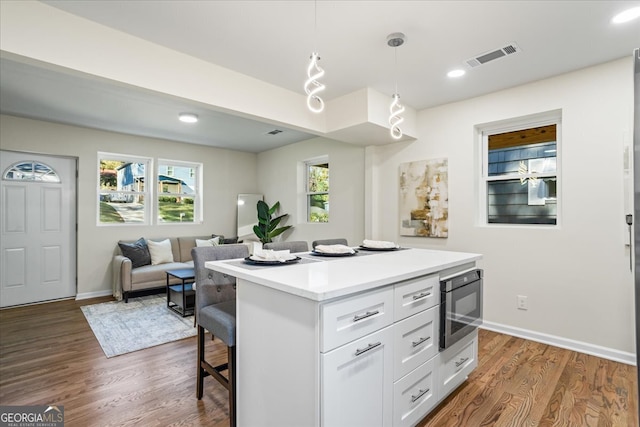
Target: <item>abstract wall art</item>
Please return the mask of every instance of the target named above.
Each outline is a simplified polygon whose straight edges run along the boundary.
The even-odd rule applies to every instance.
[[[400,216],[401,226],[400,234],[404,236],[434,237],[443,238],[448,237],[448,158],[443,158],[404,163],[400,165],[399,189],[400,193]]]

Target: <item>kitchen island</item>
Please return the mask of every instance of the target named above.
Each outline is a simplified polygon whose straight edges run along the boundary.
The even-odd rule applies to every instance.
[[[256,266],[237,260],[206,262],[208,268],[237,277],[237,426],[372,426],[415,425],[440,401],[461,383],[477,364],[477,332],[443,352],[438,352],[439,278],[474,268],[481,255],[468,253],[413,249],[385,252],[360,251],[357,255],[348,257],[322,257],[302,253],[297,263],[272,266]]]

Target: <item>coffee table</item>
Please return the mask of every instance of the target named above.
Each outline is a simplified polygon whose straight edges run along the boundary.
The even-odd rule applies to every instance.
[[[193,268],[188,268],[186,269],[182,269],[170,270],[166,272],[167,278],[167,307],[183,317],[194,314],[195,300],[195,292],[193,285],[195,278]],[[181,280],[181,284],[170,285],[170,279],[172,276]]]

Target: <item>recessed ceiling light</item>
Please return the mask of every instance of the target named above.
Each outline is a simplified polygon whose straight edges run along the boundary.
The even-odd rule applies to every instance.
[[[194,123],[198,122],[198,115],[193,113],[180,113],[179,116],[179,120],[185,123]]]
[[[640,6],[638,7],[634,7],[626,10],[616,15],[612,19],[612,23],[618,24],[625,23],[637,18],[640,17]]]
[[[464,70],[460,69],[456,69],[447,73],[447,76],[451,78],[455,78],[463,76],[466,72]]]

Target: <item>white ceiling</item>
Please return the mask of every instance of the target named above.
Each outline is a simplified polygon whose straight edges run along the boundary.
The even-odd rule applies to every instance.
[[[302,94],[308,57],[314,48],[320,53],[327,87],[324,98],[330,100],[368,86],[391,96],[397,78],[398,89],[404,103],[418,110],[461,100],[628,56],[640,45],[640,20],[616,26],[609,21],[617,12],[640,4],[635,1],[318,1],[93,1],[43,1],[52,6],[101,24]],[[306,139],[313,135],[278,126],[228,116],[193,102],[98,79],[2,58],[0,73],[0,112],[149,136],[256,152]],[[522,52],[470,69],[461,79],[448,79],[445,74],[453,68],[465,68],[465,60],[509,44],[516,43]],[[202,121],[190,127],[166,118],[186,109],[199,113]],[[388,34],[402,31],[407,37],[405,45],[394,50],[385,43]],[[275,136],[264,135],[275,127],[286,131]]]

